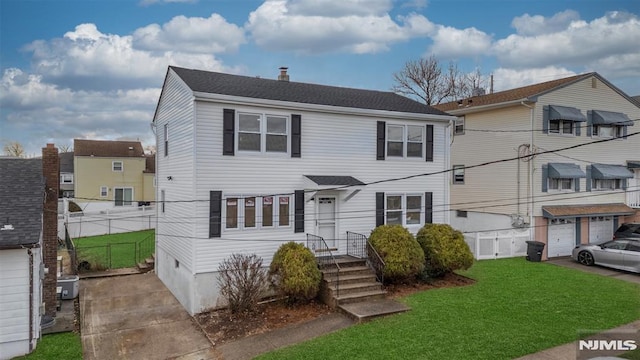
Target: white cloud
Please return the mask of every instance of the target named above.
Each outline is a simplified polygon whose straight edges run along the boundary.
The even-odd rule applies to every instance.
[[[438,26],[436,31],[432,38],[434,42],[428,51],[440,57],[450,57],[454,58],[481,55],[486,53],[491,47],[491,36],[475,28],[457,29],[452,27],[442,26]]]
[[[511,25],[516,29],[517,33],[524,36],[533,36],[561,31],[567,28],[571,23],[580,19],[578,12],[571,10],[567,10],[554,14],[551,18],[546,18],[540,15],[536,15],[532,16],[528,14],[514,18]]]
[[[137,29],[133,34],[133,45],[136,49],[158,51],[177,51],[189,53],[217,53],[237,51],[238,47],[246,42],[243,29],[234,24],[228,23],[221,15],[213,13],[209,18],[177,16],[161,26],[157,24],[153,24]]]
[[[544,82],[576,75],[576,73],[563,67],[548,66],[543,68],[514,69],[504,68],[499,68],[493,71],[494,79],[494,92],[512,89],[518,87]]]
[[[640,54],[640,47],[633,45],[633,39],[640,39],[640,21],[636,15],[623,12],[609,12],[604,16],[589,22],[578,20],[573,20],[560,31],[532,36],[514,34],[496,42],[493,47],[493,51],[502,65],[509,67],[542,67],[555,64],[565,64],[565,66],[588,66],[595,63],[600,59],[606,58],[612,55],[621,56],[628,54]],[[635,67],[632,63],[627,65]]]
[[[63,38],[57,38],[49,41],[37,40],[24,48],[32,53],[32,68],[47,81],[66,87],[95,90],[99,89],[132,88],[161,85],[168,65],[175,65],[217,71],[234,71],[227,68],[212,54],[191,54],[182,52],[166,51],[152,52],[134,48],[131,36],[124,36],[101,33],[94,24],[81,24],[76,27],[75,31],[67,32]]]
[[[250,33],[256,44],[269,50],[284,51],[292,51],[300,53],[317,53],[339,51],[355,53],[373,53],[387,50],[391,44],[407,40],[411,37],[424,32],[430,22],[421,15],[414,14],[399,18],[400,23],[395,22],[387,12],[390,1],[377,1],[363,5],[361,1],[322,1],[322,9],[309,0],[268,0],[249,15],[249,19],[245,27]]]

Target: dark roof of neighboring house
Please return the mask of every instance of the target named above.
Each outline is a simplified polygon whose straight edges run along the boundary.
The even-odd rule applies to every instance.
[[[63,173],[73,173],[74,171],[74,152],[61,152],[63,153],[59,153],[59,159],[60,163],[59,164],[60,172]]]
[[[465,108],[496,104],[512,101],[521,100],[540,95],[552,90],[568,85],[572,83],[594,75],[595,73],[588,73],[549,81],[489,94],[470,97],[461,101],[456,101],[435,105],[433,106],[443,111],[450,111]]]
[[[75,156],[88,156],[111,157],[144,157],[144,152],[141,143],[138,141],[120,141],[98,140],[94,140],[74,139],[74,152]]]
[[[449,115],[439,110],[408,98],[391,92],[368,90],[295,82],[275,80],[190,69],[171,66],[169,67],[183,80],[192,91],[260,99],[342,107],[439,115]]]
[[[156,155],[155,154],[151,154],[149,155],[145,155],[146,164],[145,167],[144,173],[155,173],[155,159]]]
[[[632,96],[633,101],[634,99],[639,105],[640,103],[640,95],[635,95],[637,96]]]
[[[39,243],[42,229],[43,199],[44,193],[44,179],[42,171],[42,159],[0,158],[0,229],[11,226],[14,230],[0,230],[0,248],[14,248],[32,245]]]

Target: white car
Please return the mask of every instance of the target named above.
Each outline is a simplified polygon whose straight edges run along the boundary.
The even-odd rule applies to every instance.
[[[583,265],[590,266],[595,264],[599,265],[632,272],[640,273],[640,239],[625,238],[621,238],[599,244],[587,244],[576,246],[572,252],[572,258]]]

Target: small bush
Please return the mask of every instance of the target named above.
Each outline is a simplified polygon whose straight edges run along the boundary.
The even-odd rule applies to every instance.
[[[459,231],[446,224],[427,224],[417,233],[417,240],[424,252],[425,256],[425,270],[430,277],[440,277],[445,275],[446,273],[461,269],[468,269],[473,263],[473,256],[468,246],[464,240],[463,234]]]
[[[221,294],[227,299],[231,313],[250,312],[254,311],[257,304],[267,287],[267,272],[262,266],[262,259],[256,255],[232,254],[229,258],[224,260],[220,265],[218,269],[220,273],[218,280]]]
[[[382,258],[385,263],[384,275],[385,281],[394,282],[399,282],[408,280],[420,274],[424,267],[424,253],[412,234],[405,228],[400,225],[382,225],[374,229],[370,235],[369,240],[374,248]]]
[[[272,283],[278,292],[282,295],[289,297],[290,302],[305,301],[315,298],[319,291],[321,279],[321,273],[317,266],[315,258],[311,251],[301,244],[293,242],[289,242],[281,246],[274,255],[273,260],[271,264],[269,273],[272,279]]]

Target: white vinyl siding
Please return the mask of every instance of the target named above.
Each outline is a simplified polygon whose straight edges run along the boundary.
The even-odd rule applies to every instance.
[[[29,313],[30,300],[29,257],[26,249],[13,249],[11,250],[0,250],[0,354],[6,354],[4,346],[10,346],[4,343],[18,342],[18,347],[22,347],[27,354],[29,347],[29,323],[30,311]],[[35,295],[40,295],[38,291]],[[40,263],[36,260],[36,264]]]

